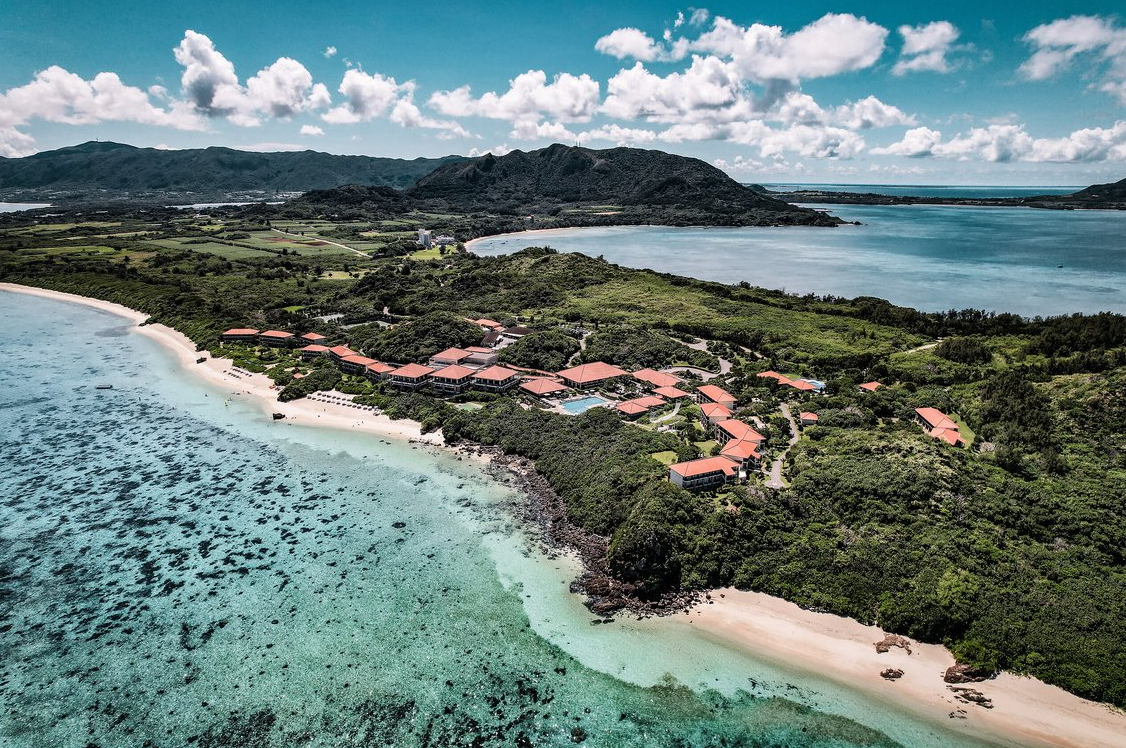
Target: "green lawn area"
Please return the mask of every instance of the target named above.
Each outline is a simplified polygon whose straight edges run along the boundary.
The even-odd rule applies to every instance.
[[[664,465],[669,466],[677,461],[677,457],[676,453],[670,450],[671,451],[664,451],[651,454],[651,457]]]
[[[432,248],[418,250],[407,255],[410,259],[419,260],[429,260],[440,259],[442,256],[439,247],[430,247]]]
[[[976,437],[975,433],[968,425],[960,415],[956,414],[951,414],[950,418],[956,422],[959,427],[959,432],[965,442],[967,448],[972,447]]]
[[[72,246],[21,249],[21,253],[32,254],[61,255],[83,254],[87,255],[114,254],[118,252],[116,249],[101,245],[76,245]]]
[[[718,443],[714,440],[708,440],[706,441],[692,442],[700,451],[702,455],[707,456],[711,455],[711,451]]]
[[[144,242],[147,244],[165,248],[189,251],[216,255],[226,259],[235,260],[274,257],[273,253],[248,247],[230,245],[217,242],[188,243],[186,239],[161,239]]]

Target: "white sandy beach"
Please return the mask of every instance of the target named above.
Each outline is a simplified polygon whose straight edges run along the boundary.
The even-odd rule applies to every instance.
[[[942,677],[955,660],[944,646],[911,641],[911,654],[897,647],[879,655],[873,645],[884,638],[886,632],[848,618],[803,610],[795,604],[764,594],[725,589],[711,592],[712,603],[705,602],[680,617],[702,632],[762,659],[809,672],[865,692],[876,701],[977,738],[1024,748],[1063,746],[1078,748],[1123,748],[1126,744],[1126,713],[1102,704],[1088,701],[1035,679],[1003,673],[994,679],[965,685],[992,699],[993,709],[957,702]],[[900,680],[888,681],[879,675],[887,667],[905,671]],[[963,719],[948,716],[959,709],[965,712]]]
[[[526,247],[536,246],[536,238],[542,236],[549,236],[562,232],[573,231],[575,227],[565,227],[563,228],[539,229],[531,229],[522,231],[497,234],[472,239],[464,243],[465,251],[472,251],[473,245],[484,240],[490,240],[504,238],[511,238],[515,237],[528,238],[528,242],[519,248],[523,249]]]
[[[161,324],[141,325],[148,315],[118,304],[67,293],[0,282],[0,290],[22,293],[91,307],[126,318],[134,324],[134,330],[158,342],[176,354],[185,371],[202,377],[235,397],[247,398],[258,405],[267,418],[276,412],[287,416],[282,423],[313,426],[369,433],[378,436],[419,441],[437,445],[444,444],[440,432],[422,434],[418,423],[407,419],[393,420],[384,415],[340,405],[304,399],[283,403],[277,401],[277,392],[269,378],[261,374],[235,375],[228,373],[234,364],[230,359],[212,357],[204,352],[197,351],[194,343],[182,333]],[[205,355],[208,361],[197,365],[196,360]]]
[[[912,642],[912,655],[899,648],[877,655],[874,643],[884,638],[884,631],[847,618],[802,610],[797,605],[763,594],[724,589],[712,592],[711,600],[678,617],[705,635],[763,660],[804,670],[861,691],[877,702],[966,734],[1005,745],[1039,748],[1058,746],[1073,748],[1126,748],[1126,712],[1083,699],[1042,682],[1005,673],[992,680],[968,685],[993,700],[993,709],[958,702],[941,677],[955,659],[943,646]],[[230,359],[212,358],[201,364],[194,363],[203,355],[185,335],[160,324],[141,325],[147,315],[114,303],[31,287],[0,283],[0,289],[80,304],[113,313],[132,321],[136,330],[175,351],[184,369],[198,374],[235,397],[247,397],[259,404],[265,418],[275,411],[287,415],[283,422],[365,432],[380,436],[443,444],[440,434],[421,435],[418,423],[308,399],[279,404],[271,381],[263,375],[232,376]],[[904,676],[891,682],[879,675],[886,668],[902,668]],[[964,719],[948,716],[964,709]]]

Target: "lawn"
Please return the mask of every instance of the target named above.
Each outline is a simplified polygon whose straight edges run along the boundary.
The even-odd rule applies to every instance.
[[[651,454],[651,457],[662,464],[667,466],[671,465],[677,461],[677,455],[674,451],[668,450],[670,451],[664,451]]]

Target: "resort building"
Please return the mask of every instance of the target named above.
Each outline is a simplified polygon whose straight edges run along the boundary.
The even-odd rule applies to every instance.
[[[330,348],[324,345],[310,344],[299,349],[299,353],[302,359],[306,361],[314,360],[324,356]]]
[[[621,402],[615,407],[619,412],[625,416],[630,418],[634,418],[655,408],[665,405],[667,401],[660,397],[650,395]]]
[[[393,386],[414,391],[425,386],[433,370],[420,364],[412,363],[389,372],[388,378]]]
[[[958,424],[949,417],[935,408],[926,407],[915,409],[916,420],[926,431],[930,436],[940,439],[951,445],[958,447],[964,446],[965,442],[960,434]]]
[[[774,371],[766,371],[757,374],[757,377],[773,379],[781,385],[786,386],[804,392],[821,391],[825,386],[819,382],[815,383],[811,381],[803,379],[793,379]]]
[[[275,347],[286,347],[296,341],[296,336],[292,333],[284,331],[272,330],[259,332],[258,341],[264,345]]]
[[[481,346],[472,346],[465,349],[467,355],[465,359],[462,363],[469,365],[480,366],[490,366],[496,364],[498,360],[498,354],[491,349]]]
[[[346,346],[340,345],[328,348],[327,353],[333,360],[338,362],[344,358],[350,356],[358,355],[357,353]]]
[[[736,398],[725,390],[715,385],[702,385],[697,388],[697,401],[701,403],[715,403],[723,406],[733,411],[736,406]]]
[[[716,424],[715,434],[716,442],[722,446],[733,440],[738,441],[746,441],[760,446],[766,438],[745,422],[734,419],[727,419]]]
[[[732,411],[726,407],[717,403],[705,403],[700,406],[703,423],[705,430],[725,420],[731,419]]]
[[[234,328],[223,332],[220,339],[224,342],[256,342],[259,334],[258,329],[244,328]]]
[[[446,366],[460,364],[468,358],[469,352],[463,349],[451,347],[430,357],[429,362],[432,366]]]
[[[787,379],[783,384],[797,390],[804,392],[811,392],[818,389],[816,385],[804,379],[791,380]]]
[[[529,328],[521,326],[514,326],[506,328],[499,332],[499,337],[514,342],[525,336],[535,332]]]
[[[816,413],[810,412],[800,412],[800,425],[805,426],[815,425],[819,422],[819,417]]]
[[[325,345],[327,337],[321,334],[313,332],[309,332],[301,335],[300,340],[307,344]]]
[[[542,398],[550,396],[567,390],[567,387],[557,380],[545,377],[535,377],[522,380],[519,385],[520,389],[529,394]]]
[[[558,375],[570,386],[576,388],[587,388],[595,386],[617,377],[626,376],[627,372],[615,366],[602,362],[593,362],[561,371]]]
[[[471,384],[475,370],[454,364],[433,372],[430,381],[432,391],[439,394],[450,395],[463,393]]]
[[[884,385],[877,381],[872,381],[858,385],[860,389],[870,392],[874,392]]]
[[[707,490],[720,487],[737,476],[738,466],[734,461],[722,456],[713,456],[674,464],[669,467],[669,481],[676,485],[687,490],[696,491]]]
[[[369,380],[378,381],[387,377],[396,367],[380,362],[375,362],[367,365],[365,369],[365,375]]]
[[[420,228],[418,231],[418,236],[416,243],[427,249],[431,248],[433,244],[430,230]]]
[[[498,332],[498,333],[505,329],[504,326],[497,322],[486,318],[475,319],[470,321],[480,326],[486,330]]]
[[[745,480],[746,472],[756,470],[760,467],[762,458],[760,451],[761,445],[748,440],[730,440],[721,449],[720,456],[730,460],[736,464],[740,470],[740,478]]]
[[[674,387],[682,382],[675,376],[648,368],[640,370],[633,372],[632,376],[640,381],[645,382],[655,387]]]
[[[691,397],[690,393],[683,390],[675,386],[661,386],[663,387],[658,387],[653,390],[654,394],[669,400],[673,400]]]
[[[503,392],[518,383],[520,376],[519,372],[507,368],[503,366],[493,366],[475,373],[472,379],[473,385],[479,389],[490,392]]]
[[[342,358],[339,363],[341,370],[347,373],[354,374],[365,374],[368,366],[372,364],[379,363],[375,360],[358,354]]]

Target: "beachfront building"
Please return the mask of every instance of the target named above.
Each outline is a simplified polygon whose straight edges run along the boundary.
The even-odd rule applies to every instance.
[[[430,379],[431,391],[441,395],[455,395],[464,392],[471,384],[475,370],[455,364],[434,371]]]
[[[447,366],[460,364],[468,358],[469,352],[463,349],[455,347],[451,347],[431,356],[429,360],[430,365],[435,366]]]
[[[327,346],[315,344],[307,345],[299,349],[299,353],[303,361],[309,361],[323,357],[327,353],[329,349]]]
[[[308,332],[300,335],[300,341],[304,343],[304,344],[325,345],[327,341],[327,337],[321,334],[313,332]]]
[[[558,374],[568,386],[578,389],[588,388],[596,386],[618,377],[627,376],[627,372],[615,366],[602,362],[592,362],[558,372]]]
[[[455,237],[451,235],[439,235],[433,239],[433,243],[440,247],[458,243]]]
[[[490,348],[479,346],[470,346],[465,349],[467,355],[465,359],[462,363],[468,365],[484,367],[491,366],[497,363],[498,359],[498,354]]]
[[[433,371],[431,368],[415,363],[411,363],[389,372],[388,378],[392,386],[406,390],[417,391],[426,385]]]
[[[674,400],[691,397],[690,393],[675,386],[662,386],[654,389],[652,393],[668,400]]]
[[[503,366],[492,366],[475,373],[472,379],[473,385],[478,389],[490,392],[504,392],[518,383],[520,376],[518,372]]]
[[[810,412],[800,412],[800,422],[801,426],[808,426],[815,425],[819,422],[819,417],[816,413]]]
[[[638,380],[649,384],[654,387],[674,387],[680,384],[681,380],[677,377],[667,373],[657,371],[650,368],[646,368],[641,370],[633,372],[632,376]]]
[[[567,390],[568,388],[558,380],[547,377],[531,377],[522,380],[519,385],[520,389],[525,392],[536,397],[543,399]]]
[[[326,351],[327,355],[335,361],[338,362],[349,356],[359,355],[356,352],[344,345],[339,345],[337,346],[331,347]]]
[[[915,409],[915,419],[929,435],[957,447],[964,446],[965,442],[960,433],[958,424],[948,416],[935,408],[927,407]]]
[[[705,403],[700,406],[702,424],[706,431],[720,422],[730,419],[732,415],[732,411],[726,407],[717,403]]]
[[[259,333],[258,338],[259,342],[264,345],[274,347],[287,347],[296,341],[296,336],[290,332],[274,330],[268,330]]]
[[[224,342],[248,342],[252,343],[257,341],[260,330],[248,328],[234,328],[223,332],[220,339]]]
[[[386,378],[396,367],[380,362],[374,362],[366,366],[364,374],[370,381],[378,381]]]
[[[379,363],[375,360],[358,354],[342,358],[339,363],[341,370],[350,374],[357,374],[361,375],[366,373],[366,370],[369,365]]]
[[[650,395],[621,402],[615,407],[620,414],[630,419],[635,418],[655,408],[665,405],[668,402],[659,396]]]
[[[669,467],[669,479],[673,484],[690,491],[700,491],[718,488],[737,477],[738,471],[738,464],[724,456],[714,456],[674,464]]]
[[[715,385],[702,385],[697,388],[697,401],[700,403],[715,403],[721,405],[730,410],[734,410],[736,406],[736,398],[725,390]]]

